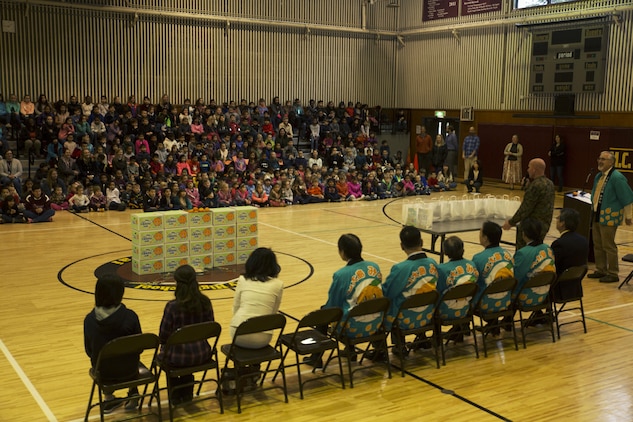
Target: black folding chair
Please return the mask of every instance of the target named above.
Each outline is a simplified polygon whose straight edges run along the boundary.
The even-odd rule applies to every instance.
[[[151,411],[151,399],[156,399],[157,405],[157,413],[152,412],[136,415],[127,419],[138,418],[153,414],[157,416],[159,421],[162,421],[160,402],[160,393],[158,385],[159,376],[156,364],[156,357],[159,345],[159,338],[154,334],[146,333],[117,338],[107,343],[100,351],[95,367],[90,369],[89,374],[93,381],[92,387],[84,421],[88,421],[89,413],[93,407],[99,406],[100,420],[104,421],[104,403],[103,396],[104,392],[112,392],[133,387],[146,386],[145,391],[136,398],[140,399],[138,410],[142,409],[144,397],[151,397],[148,407]],[[112,381],[108,379],[108,366],[120,359],[129,359],[131,356],[139,356],[138,371],[134,376],[128,379]],[[149,368],[139,359],[144,350],[151,354],[151,360],[145,360],[151,363]],[[94,390],[98,389],[99,401],[93,405]],[[130,398],[116,399],[123,402]],[[147,394],[147,387],[151,386],[151,391]]]
[[[436,314],[435,319],[436,323],[435,338],[440,345],[442,358],[442,364],[446,366],[445,351],[445,346],[452,340],[466,336],[472,333],[476,357],[479,358],[477,342],[475,330],[471,330],[471,326],[474,326],[473,315],[473,299],[478,289],[477,283],[466,283],[451,287],[442,295],[436,308]],[[450,332],[442,332],[442,326],[451,326]],[[448,338],[445,345],[444,338]]]
[[[280,361],[278,368],[273,371],[278,371],[282,373],[283,387],[276,386],[272,386],[266,389],[279,388],[283,390],[286,404],[288,399],[283,356],[281,349],[281,343],[279,339],[283,333],[286,322],[286,318],[280,314],[272,314],[251,318],[241,323],[236,330],[232,343],[221,346],[221,351],[226,357],[226,361],[221,376],[221,384],[229,378],[229,362],[233,362],[233,367],[235,374],[235,389],[237,400],[238,413],[241,413],[241,397],[243,393],[242,381],[253,376],[253,373],[242,373],[241,369],[245,368],[252,365],[258,365],[264,362],[269,363],[264,371],[260,371],[261,380],[260,388],[263,384],[266,372],[270,372],[270,362],[277,360]],[[280,330],[277,338],[270,345],[257,349],[249,349],[241,347],[236,344],[236,339],[243,335],[273,331]]]
[[[164,352],[161,359],[158,360],[159,372],[159,376],[161,371],[165,373],[167,380],[167,386],[169,406],[169,413],[170,421],[173,421],[173,413],[174,409],[178,404],[172,400],[174,391],[193,386],[198,385],[195,402],[212,399],[217,399],[220,407],[220,413],[224,413],[223,408],[222,392],[219,384],[220,377],[218,361],[217,344],[221,330],[220,324],[216,322],[205,322],[186,326],[180,328],[169,337],[164,347]],[[181,367],[172,366],[169,362],[171,353],[177,348],[186,344],[212,340],[211,349],[211,356],[207,361],[193,366]],[[171,378],[192,375],[203,371],[202,378],[198,381],[194,380],[190,383],[175,386],[171,385]],[[199,398],[202,385],[207,382],[212,382],[216,384],[217,388],[215,395],[212,394],[206,397]],[[207,371],[215,369],[216,374],[216,378],[206,378]]]
[[[280,341],[286,348],[284,356],[284,362],[286,361],[286,357],[290,350],[294,350],[298,362],[294,365],[285,365],[286,368],[290,366],[296,366],[297,370],[301,399],[304,399],[303,389],[303,385],[309,382],[320,379],[333,376],[339,376],[341,381],[342,388],[345,389],[345,385],[338,341],[327,334],[323,333],[314,327],[325,327],[330,326],[333,331],[337,331],[343,312],[341,308],[326,308],[314,311],[308,314],[301,319],[294,333],[281,335]],[[339,374],[334,373],[311,378],[302,382],[301,369],[301,356],[317,354],[322,354],[327,351],[330,351],[329,360],[336,349],[339,368]],[[314,374],[317,368],[313,367],[312,372]]]
[[[544,324],[544,329],[534,330],[533,333],[547,331],[551,332],[552,342],[555,342],[555,336],[553,326],[553,313],[550,298],[550,288],[556,278],[556,273],[549,271],[538,273],[528,280],[516,297],[514,306],[519,315],[519,319],[524,349],[526,348],[526,334],[527,328],[535,323],[534,319],[539,318]],[[522,314],[528,312],[531,314],[525,321]],[[536,311],[542,311],[541,315],[536,314]]]
[[[587,272],[587,266],[576,266],[564,270],[551,287],[551,295],[552,307],[557,330],[557,336],[560,340],[560,326],[581,322],[585,333],[587,333],[584,311],[582,281]],[[559,316],[562,312],[579,311],[582,318],[560,323]],[[564,307],[573,302],[578,302],[578,305],[574,307]]]
[[[440,365],[439,360],[439,354],[436,343],[430,339],[426,340],[419,340],[426,337],[426,332],[434,330],[435,324],[435,310],[439,297],[439,293],[435,290],[431,291],[412,295],[405,299],[399,308],[397,316],[392,325],[391,331],[395,349],[400,356],[402,377],[404,377],[406,356],[410,349],[415,349],[423,341],[427,341],[431,342],[436,362],[436,366],[439,370]],[[405,342],[408,335],[416,335],[416,341],[409,343]]]
[[[353,388],[353,373],[364,368],[358,368],[352,371],[351,362],[351,356],[357,352],[356,345],[367,343],[367,347],[363,350],[357,350],[361,353],[367,353],[372,346],[377,354],[384,353],[389,378],[391,378],[391,368],[389,360],[387,343],[386,341],[387,333],[384,327],[384,323],[390,304],[390,300],[385,297],[368,300],[361,303],[350,309],[347,316],[342,324],[339,332],[333,332],[337,339],[345,345],[348,356],[348,366],[350,382],[350,387]],[[330,359],[324,365],[325,370]],[[361,358],[359,364],[362,364],[363,358]]]
[[[630,281],[633,277],[633,269],[622,282],[618,287],[618,290],[622,288],[625,284],[628,285]],[[622,257],[622,261],[630,263],[633,263],[633,254],[627,254]]]
[[[511,277],[499,279],[494,281],[486,287],[479,299],[474,309],[474,315],[479,316],[481,324],[479,326],[475,325],[475,330],[481,331],[484,354],[487,357],[486,337],[493,332],[500,332],[503,324],[499,319],[502,318],[512,319],[514,312],[513,305],[512,292],[516,285],[517,280]],[[510,324],[516,351],[518,347],[515,325],[512,323]]]

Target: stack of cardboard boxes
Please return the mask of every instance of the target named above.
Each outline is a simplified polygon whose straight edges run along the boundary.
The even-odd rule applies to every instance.
[[[257,207],[238,207],[236,208],[221,208],[195,212],[173,211],[146,213],[136,213],[131,215],[132,237],[132,266],[133,272],[140,275],[172,272],[181,265],[188,264],[198,271],[218,267],[245,263],[251,252],[258,247]]]

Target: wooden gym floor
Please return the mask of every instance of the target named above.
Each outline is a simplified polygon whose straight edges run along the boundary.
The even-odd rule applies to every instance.
[[[528,337],[528,348],[515,351],[509,334],[489,342],[489,357],[476,359],[472,348],[449,348],[446,366],[436,369],[431,354],[415,353],[408,358],[405,378],[395,369],[390,380],[383,365],[357,374],[355,388],[342,390],[335,377],[307,385],[305,400],[299,399],[295,368],[288,369],[289,404],[283,403],[283,395],[277,390],[245,396],[242,415],[237,415],[234,397],[225,398],[225,415],[220,415],[216,401],[209,401],[176,410],[177,421],[280,420],[304,421],[321,420],[422,420],[483,421],[505,420],[522,421],[549,420],[606,421],[633,420],[633,384],[629,358],[633,345],[633,285],[617,289],[618,284],[602,284],[588,279],[584,281],[588,334],[583,334],[580,323],[564,327],[561,340],[553,344],[547,332]],[[82,421],[91,385],[88,360],[83,347],[82,320],[93,306],[94,269],[130,255],[130,211],[75,215],[60,211],[52,224],[0,225],[2,288],[0,307],[0,421]],[[340,234],[352,231],[362,239],[365,259],[378,262],[385,278],[393,264],[406,258],[399,247],[400,201],[382,201],[311,205],[261,209],[259,215],[260,245],[271,247],[277,252],[286,286],[280,310],[297,319],[325,303],[332,273],[343,265],[335,245]],[[172,292],[127,289],[123,302],[138,313],[144,331],[157,333],[165,302],[174,297]],[[220,344],[227,343],[232,302],[231,289],[207,291],[213,303],[216,318],[224,328]],[[628,226],[617,230],[621,256],[633,251],[633,230]],[[477,232],[461,234],[466,244],[466,258],[481,250]],[[488,183],[483,193],[514,194],[500,184]],[[550,243],[559,235],[553,226],[545,242]],[[504,240],[514,240],[514,230],[504,233]],[[621,279],[633,268],[622,264]],[[295,328],[295,320],[288,319],[287,331]],[[556,207],[562,206],[562,196],[557,194]],[[98,419],[98,410],[92,411],[91,420]],[[392,363],[399,367],[399,359],[393,358]],[[427,247],[431,238],[423,237]]]

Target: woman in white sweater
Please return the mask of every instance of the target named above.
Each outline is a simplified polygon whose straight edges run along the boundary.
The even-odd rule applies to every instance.
[[[257,248],[249,257],[245,265],[245,274],[239,277],[235,293],[233,307],[233,317],[230,324],[230,333],[233,338],[238,326],[246,320],[253,317],[278,313],[283,290],[283,282],[277,278],[281,269],[274,253],[270,248]],[[258,333],[241,336],[235,342],[241,347],[255,349],[268,345],[272,338],[272,333]]]

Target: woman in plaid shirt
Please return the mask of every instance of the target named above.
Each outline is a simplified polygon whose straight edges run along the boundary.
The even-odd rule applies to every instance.
[[[167,303],[161,323],[159,335],[161,344],[165,344],[172,333],[183,326],[210,321],[214,321],[214,314],[210,299],[200,292],[194,269],[188,265],[184,265],[175,270],[174,277],[176,282],[175,299]],[[173,366],[187,367],[203,363],[211,359],[211,346],[205,341],[191,343],[172,347],[167,356],[163,346],[158,357]],[[175,390],[172,396],[172,403],[179,403],[191,401],[193,397],[193,384],[188,388],[183,388]],[[170,386],[174,387],[193,382],[193,375],[170,378]]]

